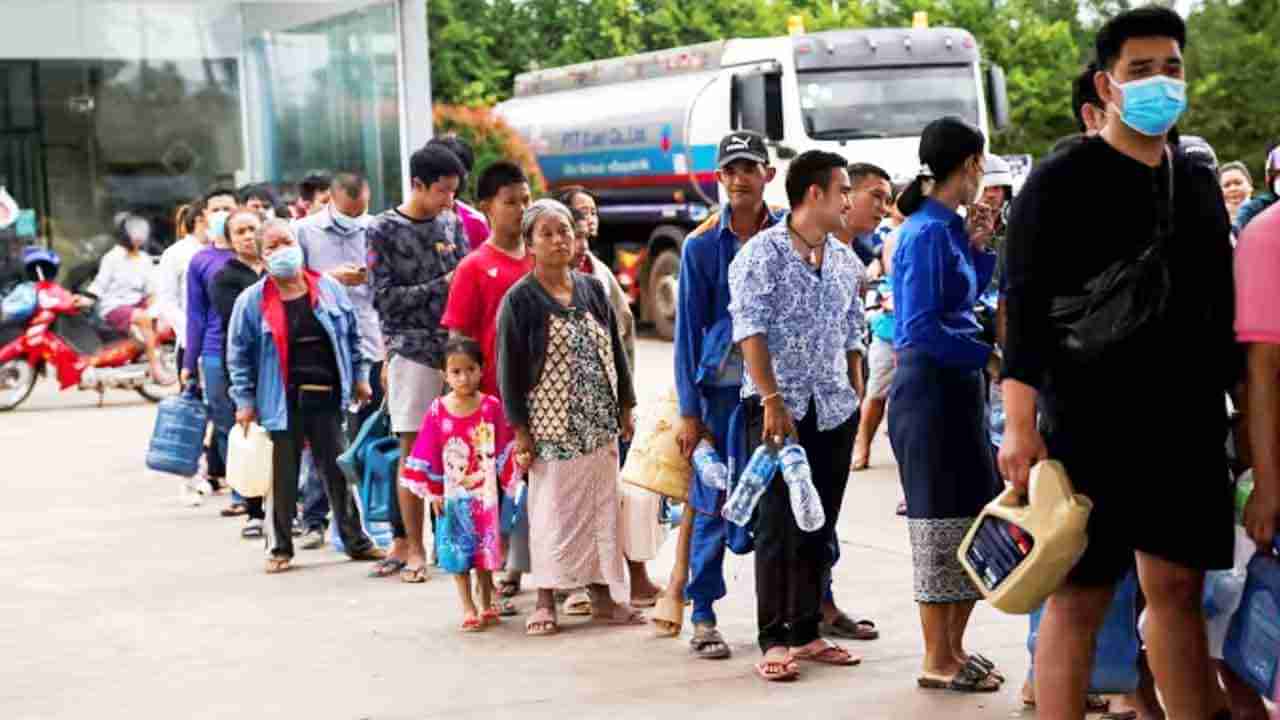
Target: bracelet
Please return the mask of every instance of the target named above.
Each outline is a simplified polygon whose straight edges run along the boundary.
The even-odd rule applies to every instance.
[[[764,397],[760,400],[762,405],[773,399],[781,396],[780,391],[776,391]]]

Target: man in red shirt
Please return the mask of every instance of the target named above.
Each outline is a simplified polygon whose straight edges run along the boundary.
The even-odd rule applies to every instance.
[[[499,161],[487,167],[478,180],[478,203],[490,221],[492,231],[488,239],[461,262],[455,273],[442,323],[452,334],[469,337],[481,344],[485,357],[481,391],[495,396],[499,394],[496,377],[496,331],[499,306],[508,289],[532,269],[534,259],[527,251],[520,233],[521,216],[531,201],[530,186],[522,170],[514,163]]]

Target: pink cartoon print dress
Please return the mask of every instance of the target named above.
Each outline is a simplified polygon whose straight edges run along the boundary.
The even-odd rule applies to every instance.
[[[483,395],[479,408],[467,417],[456,417],[449,412],[442,399],[436,399],[428,410],[413,449],[402,470],[400,483],[420,497],[429,500],[444,497],[443,512],[436,525],[436,552],[440,567],[448,573],[465,573],[472,569],[493,571],[503,569],[504,561],[500,538],[500,491],[511,491],[515,476],[512,458],[513,437],[497,397]]]

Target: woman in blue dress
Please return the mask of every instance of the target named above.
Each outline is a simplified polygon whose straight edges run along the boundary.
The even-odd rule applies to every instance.
[[[981,327],[974,313],[976,299],[991,281],[997,258],[988,248],[995,214],[976,202],[984,174],[985,138],[978,129],[957,117],[944,117],[925,127],[920,147],[921,173],[899,200],[899,208],[909,217],[900,229],[892,279],[896,316],[894,336],[898,365],[889,400],[888,428],[905,492],[913,558],[915,598],[919,606],[925,645],[924,667],[918,686],[965,692],[998,691],[1003,678],[989,660],[963,650],[963,636],[976,600],[982,597],[956,559],[958,546],[979,512],[1000,490],[985,417],[984,370],[993,348],[981,340]]]

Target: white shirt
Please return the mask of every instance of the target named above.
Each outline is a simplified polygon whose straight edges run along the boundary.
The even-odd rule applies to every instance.
[[[162,254],[157,268],[156,289],[157,297],[153,315],[163,320],[175,329],[178,346],[184,346],[186,337],[186,315],[187,293],[186,284],[189,265],[195,254],[206,247],[193,235],[189,235],[171,244]]]
[[[105,254],[100,263],[98,272],[88,290],[99,298],[98,311],[102,318],[117,308],[136,305],[146,299],[154,291],[153,274],[153,257],[142,251],[132,255],[121,246],[117,245]]]

